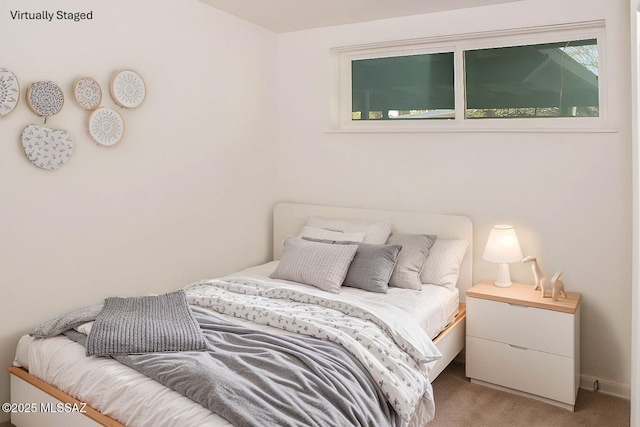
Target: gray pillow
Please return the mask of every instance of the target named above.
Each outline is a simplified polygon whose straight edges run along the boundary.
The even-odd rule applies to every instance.
[[[389,286],[418,290],[422,290],[422,284],[420,276],[430,249],[438,237],[434,235],[402,234],[392,234],[386,244],[402,246],[394,269],[389,282]]]
[[[103,309],[103,304],[81,308],[76,310],[62,315],[47,321],[37,326],[29,331],[28,334],[33,337],[42,337],[42,338],[55,336],[61,334],[66,331],[73,328],[96,319],[98,315]]]
[[[335,245],[303,240],[288,236],[284,241],[283,254],[280,261],[270,278],[288,280],[311,285],[332,293],[338,293],[347,273],[349,267],[354,257],[357,247],[356,245]]]
[[[377,245],[373,244],[359,243],[356,253],[347,273],[343,286],[353,287],[372,292],[384,293],[388,293],[388,284],[399,254],[401,249],[400,245]]]

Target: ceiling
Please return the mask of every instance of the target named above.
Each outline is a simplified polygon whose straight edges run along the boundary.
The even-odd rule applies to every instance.
[[[483,6],[523,0],[199,0],[214,7],[278,33],[391,18],[444,11],[449,10]]]

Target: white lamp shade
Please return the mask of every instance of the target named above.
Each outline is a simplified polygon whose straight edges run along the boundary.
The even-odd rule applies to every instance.
[[[490,262],[497,263],[507,263],[518,262],[522,260],[523,256],[514,227],[510,225],[494,225],[491,231],[483,254],[483,259]]]

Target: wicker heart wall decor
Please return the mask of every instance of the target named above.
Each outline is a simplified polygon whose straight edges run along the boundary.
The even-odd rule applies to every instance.
[[[17,79],[13,72],[4,68],[0,68],[0,117],[8,114],[14,109],[18,102],[20,93],[19,84]]]
[[[55,170],[61,167],[70,159],[73,152],[73,142],[71,136],[65,131],[51,129],[33,124],[27,126],[23,131],[21,137],[22,144],[26,154],[30,161],[38,167],[49,170]]]

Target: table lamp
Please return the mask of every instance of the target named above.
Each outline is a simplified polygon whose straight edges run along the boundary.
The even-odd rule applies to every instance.
[[[487,261],[499,264],[498,274],[495,285],[499,287],[509,287],[512,285],[508,263],[519,262],[524,258],[513,226],[509,225],[494,225],[490,233],[483,255],[483,259]]]

